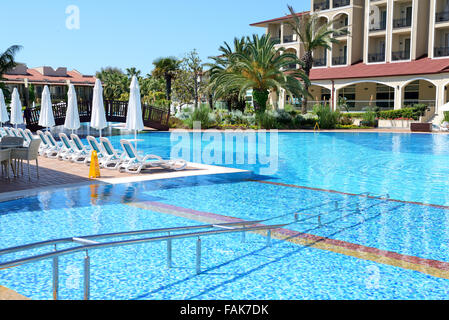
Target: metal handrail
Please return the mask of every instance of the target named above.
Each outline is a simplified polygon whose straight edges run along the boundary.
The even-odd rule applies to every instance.
[[[204,229],[211,228],[217,226],[229,226],[248,225],[252,225],[263,222],[263,220],[259,220],[257,221],[247,221],[216,224],[201,225],[180,227],[153,229],[134,231],[123,232],[102,234],[83,236],[74,237],[57,239],[45,241],[19,246],[4,249],[0,250],[0,255],[8,254],[25,250],[34,249],[45,246],[73,242],[73,238],[90,239],[100,239],[118,237],[139,235],[155,233],[159,233],[181,231],[187,230]]]
[[[0,253],[6,253],[17,252],[52,244],[55,245],[55,251],[36,255],[0,263],[0,270],[44,260],[53,259],[53,296],[54,300],[58,300],[59,288],[59,257],[80,252],[85,252],[84,265],[84,299],[89,301],[90,295],[90,263],[89,250],[94,250],[115,247],[153,242],[167,241],[167,266],[171,269],[172,259],[172,241],[178,239],[197,238],[196,249],[196,273],[201,274],[201,237],[223,234],[236,233],[243,233],[242,241],[245,241],[245,234],[252,231],[267,230],[267,245],[271,247],[271,230],[281,228],[289,224],[266,225],[262,225],[251,227],[246,227],[246,225],[254,225],[260,221],[243,221],[241,222],[183,227],[169,228],[137,231],[97,235],[75,238],[68,238],[46,241],[2,250]],[[168,231],[169,235],[145,238],[133,239],[100,243],[95,243],[87,239],[106,237],[116,237],[121,236],[154,233],[159,233]],[[86,243],[80,246],[60,250],[56,250],[56,244],[67,242]],[[185,233],[172,235],[169,233],[173,231],[203,229],[206,228],[219,228],[219,230]],[[232,225],[237,226],[241,225],[241,228],[227,228]]]

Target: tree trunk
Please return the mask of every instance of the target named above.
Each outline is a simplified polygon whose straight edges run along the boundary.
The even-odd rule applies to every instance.
[[[194,101],[195,99],[194,105],[196,110],[198,107],[198,78],[196,74],[194,74]]]
[[[253,97],[255,108],[258,113],[263,113],[265,112],[269,94],[268,91],[269,90],[259,89],[253,89]]]
[[[166,97],[168,101],[171,101],[172,83],[172,79],[171,75],[165,75],[166,85]]]
[[[304,64],[304,68],[303,70],[307,77],[308,79],[310,75],[310,70],[312,69],[313,65],[313,60],[312,51],[311,53],[310,51],[305,53],[302,59],[302,61]],[[304,83],[305,94],[304,94],[301,105],[302,114],[307,114],[308,96],[309,89],[309,85],[306,83]]]
[[[213,102],[213,96],[214,95],[210,94],[209,93],[208,98],[209,105],[212,110],[214,109]]]

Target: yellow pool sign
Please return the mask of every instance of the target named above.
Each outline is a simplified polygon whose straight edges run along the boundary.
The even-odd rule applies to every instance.
[[[93,149],[91,156],[91,160],[89,172],[89,178],[92,179],[100,178],[100,170],[97,152],[94,150]]]

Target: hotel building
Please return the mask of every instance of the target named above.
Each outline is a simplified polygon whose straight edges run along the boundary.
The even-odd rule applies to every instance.
[[[47,66],[29,69],[25,64],[20,64],[3,75],[2,81],[12,93],[14,87],[18,89],[23,105],[30,106],[32,102],[29,101],[29,90],[32,84],[34,88],[36,101],[39,101],[41,97],[44,86],[48,84],[53,102],[63,101],[67,99],[68,84],[74,84],[77,95],[78,101],[88,101],[92,100],[93,94],[93,90],[96,80],[94,76],[84,75],[75,70],[69,71],[66,68],[62,67],[55,70]]]
[[[449,0],[311,0],[311,13],[317,13],[322,24],[333,20],[336,28],[347,27],[350,34],[338,37],[339,43],[333,44],[330,50],[321,49],[313,53],[314,63],[310,78],[312,83],[310,90],[311,96],[310,107],[315,103],[326,100],[336,109],[340,97],[345,97],[352,111],[367,110],[371,105],[384,109],[397,109],[416,104],[426,104],[438,113],[449,108],[443,105],[449,102]],[[252,24],[252,26],[265,28],[277,43],[277,46],[294,53],[301,57],[304,52],[302,45],[288,23],[291,15]],[[281,108],[287,103],[298,103],[297,100],[282,92],[279,96],[271,96],[271,103]],[[300,12],[299,17],[310,12]]]

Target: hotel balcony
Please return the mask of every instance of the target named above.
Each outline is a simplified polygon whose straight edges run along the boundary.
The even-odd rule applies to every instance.
[[[348,61],[348,52],[347,41],[345,41],[347,40],[341,41],[337,44],[333,44],[332,49],[332,65],[335,66],[346,65]]]
[[[411,27],[412,23],[413,9],[413,2],[409,0],[410,1],[394,1],[393,12],[393,29],[404,28],[406,28]],[[425,14],[427,13],[423,13],[421,14]]]
[[[386,30],[386,20],[382,21],[380,21],[371,25],[369,31],[372,32],[377,31],[381,31]]]
[[[348,27],[349,22],[349,18],[347,14],[343,13],[342,12],[335,20],[333,24],[333,28],[336,30],[340,30],[342,32],[335,32],[333,33],[333,37],[337,38],[342,37],[346,37],[349,33],[349,25]]]
[[[386,1],[378,4],[376,3],[370,6],[370,12],[369,19],[367,22],[369,25],[369,31],[371,32],[380,31],[384,31],[386,30],[387,22],[387,14],[388,10]],[[372,1],[375,2],[379,2],[377,1]]]
[[[333,0],[333,8],[337,8],[347,6],[351,5],[350,4],[350,0]]]
[[[436,0],[435,3],[435,22],[436,24],[449,21],[449,5],[447,1],[445,0]]]
[[[441,28],[435,29],[435,34],[434,53],[434,57],[448,57],[449,55],[449,37],[448,39],[449,31],[449,27],[444,27],[446,28]]]
[[[402,50],[400,51],[396,51],[392,52],[392,61],[409,60],[410,58],[410,50]]]
[[[294,37],[293,35],[287,35],[283,37],[283,43],[291,43],[295,42]]]
[[[445,22],[449,21],[449,11],[443,11],[445,12],[440,12],[436,13],[436,17],[435,21],[436,23]]]
[[[330,1],[328,0],[326,1],[315,1],[313,7],[313,9],[314,11],[327,10],[330,8]]]
[[[336,57],[333,57],[332,60],[332,65],[336,66],[339,65],[346,65],[347,63],[347,57],[345,56],[340,56]]]
[[[369,53],[368,56],[368,62],[372,63],[379,62],[385,62],[385,52],[381,53]]]
[[[321,58],[314,58],[314,61],[313,66],[316,67],[323,67],[327,65],[327,58],[325,57]]]
[[[397,29],[398,28],[404,28],[411,27],[412,21],[411,17],[409,18],[404,18],[394,19],[393,22],[393,28]]]
[[[449,56],[449,47],[435,47],[434,50],[434,57],[445,57]]]
[[[374,63],[385,62],[386,60],[386,36],[384,35],[380,35],[378,36],[370,36],[368,42],[368,49],[367,62],[370,63]]]
[[[281,43],[281,39],[278,37],[271,37],[271,40],[276,44],[280,44]]]

